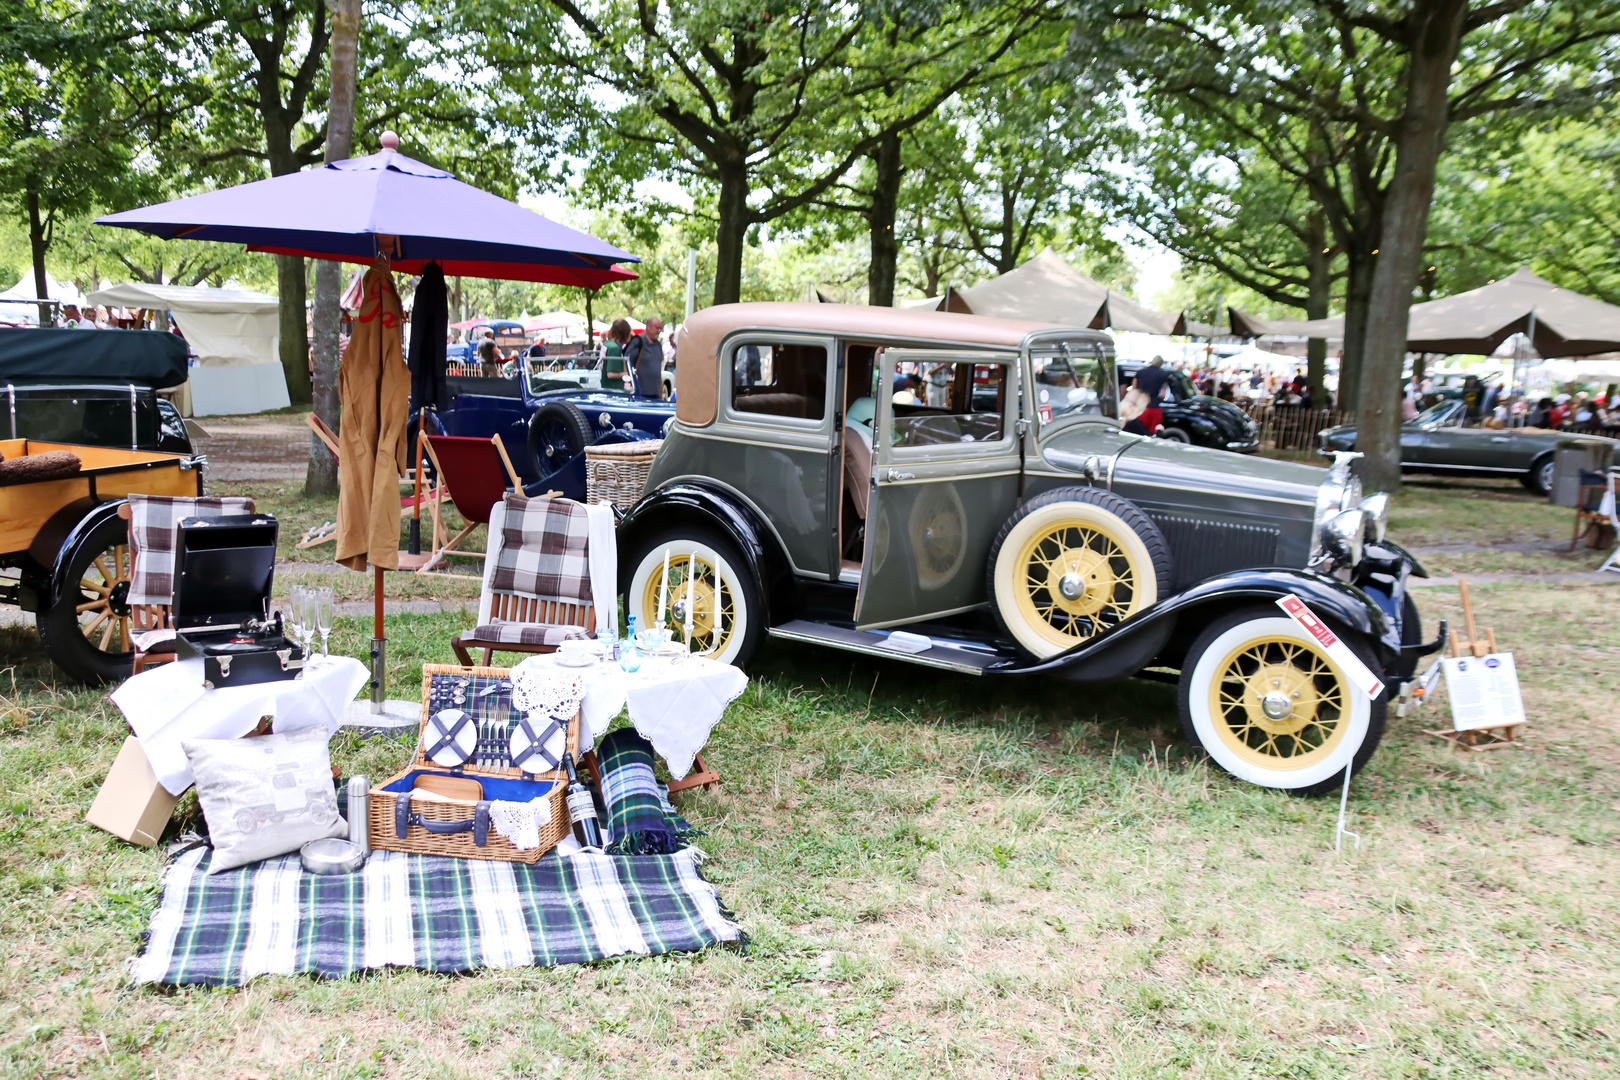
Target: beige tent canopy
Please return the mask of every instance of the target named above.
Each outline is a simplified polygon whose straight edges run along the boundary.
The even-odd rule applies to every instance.
[[[1210,335],[1216,328],[1188,322],[1183,315],[1161,313],[1137,303],[1078,272],[1049,247],[1034,258],[1007,273],[969,288],[948,290],[937,309],[988,316],[1162,335]]]
[[[1571,357],[1620,350],[1620,308],[1555,285],[1520,267],[1510,276],[1466,292],[1412,306],[1409,316],[1407,350],[1412,352],[1490,354],[1514,333],[1530,334],[1535,351],[1542,357]],[[1262,320],[1231,309],[1233,331],[1244,336],[1281,335],[1343,339],[1343,317],[1310,321]]]
[[[198,416],[252,413],[285,407],[291,402],[279,354],[279,306],[276,297],[248,290],[199,286],[132,284],[115,285],[89,294],[91,304],[168,310],[198,359],[191,369],[188,384],[191,414]]]

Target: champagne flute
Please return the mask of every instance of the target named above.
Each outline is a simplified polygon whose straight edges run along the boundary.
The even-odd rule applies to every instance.
[[[301,624],[303,635],[303,649],[306,659],[311,655],[311,649],[316,630],[316,615],[318,604],[318,587],[308,587],[303,590],[302,601]]]
[[[303,595],[305,587],[294,583],[289,589],[286,629],[296,643],[302,639]]]
[[[333,622],[335,597],[333,588],[325,587],[319,590],[316,621],[322,642],[322,657],[329,657],[329,636]]]

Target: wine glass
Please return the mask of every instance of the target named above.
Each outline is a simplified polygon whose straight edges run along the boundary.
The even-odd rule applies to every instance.
[[[286,622],[286,629],[294,641],[298,642],[302,640],[303,597],[305,586],[295,584],[290,587],[288,598],[288,610]]]
[[[322,642],[322,657],[329,657],[329,636],[333,622],[335,597],[333,588],[325,587],[319,590],[317,600],[316,622]]]
[[[316,630],[316,616],[318,608],[318,589],[314,587],[306,587],[302,593],[302,608],[300,619],[303,637],[303,650],[307,659],[311,654],[311,649]]]

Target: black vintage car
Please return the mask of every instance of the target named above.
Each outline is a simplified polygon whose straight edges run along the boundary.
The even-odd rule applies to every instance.
[[[1242,453],[1254,453],[1259,447],[1258,430],[1253,420],[1236,405],[1198,392],[1187,375],[1178,371],[1166,371],[1167,381],[1161,398],[1162,428],[1158,436],[1176,442]],[[1128,388],[1144,364],[1121,363],[1118,369],[1121,392]]]

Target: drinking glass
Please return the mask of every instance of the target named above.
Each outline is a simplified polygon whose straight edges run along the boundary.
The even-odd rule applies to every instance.
[[[619,655],[619,663],[622,670],[628,674],[638,671],[641,664],[641,655],[633,639],[627,639],[621,643]]]
[[[312,644],[316,633],[316,619],[318,607],[318,589],[314,587],[307,587],[303,590],[302,601],[302,609],[300,621],[303,634],[303,650],[306,657],[310,657]]]
[[[329,636],[333,622],[335,597],[333,588],[329,587],[320,588],[317,600],[317,611],[316,624],[319,630],[322,643],[321,653],[323,657],[329,657]]]
[[[288,609],[286,621],[286,630],[295,642],[300,642],[302,638],[302,621],[304,609],[303,597],[305,586],[295,584],[290,587],[288,599]]]

